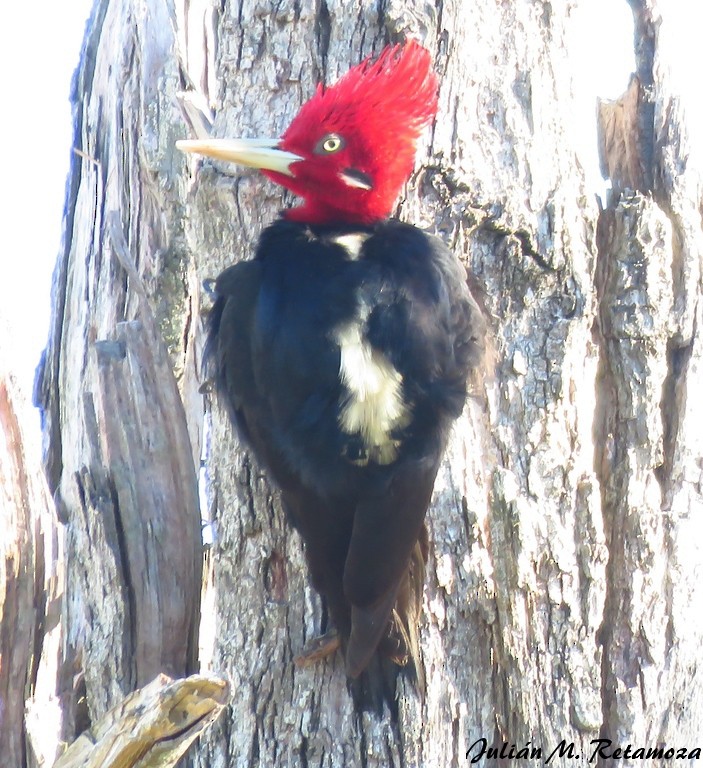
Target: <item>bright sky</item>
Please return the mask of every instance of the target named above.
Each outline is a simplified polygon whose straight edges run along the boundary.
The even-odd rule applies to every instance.
[[[0,139],[4,148],[2,190],[3,252],[0,256],[0,338],[2,354],[10,357],[10,366],[28,395],[31,391],[34,369],[48,334],[51,276],[60,245],[65,185],[71,146],[71,120],[68,97],[72,74],[77,64],[86,20],[92,4],[91,0],[36,0],[32,3],[6,2],[0,29],[0,66],[3,73],[4,118],[0,123]],[[579,92],[583,97],[577,118],[583,127],[583,141],[589,146],[595,169],[595,96],[614,98],[624,90],[633,67],[631,13],[625,0],[582,0],[578,16],[584,30],[580,50],[573,50]],[[675,5],[691,0],[666,0]],[[688,21],[691,32],[701,27]]]
[[[3,232],[0,260],[0,354],[10,357],[9,364],[29,398],[35,367],[48,335],[51,276],[60,245],[65,185],[71,146],[71,117],[68,99],[72,75],[78,63],[85,25],[93,0],[35,0],[31,2],[8,2],[4,4],[0,26],[0,70],[3,74],[3,117],[0,121],[0,144],[3,148],[0,206]]]

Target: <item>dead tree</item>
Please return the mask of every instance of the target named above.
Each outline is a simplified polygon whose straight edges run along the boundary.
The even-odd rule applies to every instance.
[[[617,746],[695,748],[703,707],[698,691],[703,629],[694,606],[700,603],[701,419],[695,392],[701,384],[700,171],[689,158],[685,123],[668,75],[660,35],[668,19],[656,0],[630,0],[636,17],[637,70],[626,98],[600,108],[602,156],[614,190],[604,211],[587,192],[568,118],[573,102],[569,40],[573,39],[572,3],[528,1],[417,6],[395,0],[256,3],[99,0],[94,8],[73,90],[75,156],[70,173],[63,248],[55,273],[53,325],[40,385],[49,484],[58,508],[65,554],[58,669],[62,740],[67,741],[160,671],[181,676],[201,666],[229,677],[234,695],[224,717],[190,754],[194,766],[459,766],[486,745],[566,751],[552,759],[587,764],[602,737]],[[421,639],[428,686],[423,698],[401,685],[397,717],[354,714],[339,658],[299,670],[291,660],[323,623],[323,606],[308,584],[298,536],[287,525],[274,488],[234,435],[217,406],[199,394],[202,323],[209,302],[200,285],[234,260],[248,257],[259,232],[281,208],[281,192],[254,173],[208,164],[189,166],[173,146],[187,131],[176,102],[182,90],[213,111],[216,136],[278,136],[318,81],[334,79],[362,57],[406,36],[418,37],[432,52],[442,80],[438,121],[420,148],[415,171],[396,214],[440,234],[467,263],[484,290],[496,337],[496,375],[467,406],[438,479],[430,517],[432,548]],[[207,455],[208,498],[217,536],[206,562],[199,655],[197,628],[201,576],[200,517],[195,477],[201,454]],[[34,765],[36,749],[30,737],[26,763]]]

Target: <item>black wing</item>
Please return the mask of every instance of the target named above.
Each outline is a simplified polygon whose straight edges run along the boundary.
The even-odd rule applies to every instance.
[[[217,298],[210,314],[205,356],[208,375],[213,377],[217,391],[237,428],[238,433],[273,474],[276,481],[283,486],[294,482],[284,460],[275,449],[269,436],[267,425],[270,420],[270,408],[265,390],[257,374],[254,345],[257,337],[256,314],[263,275],[262,263],[255,261],[242,261],[228,268],[217,278],[215,289]]]

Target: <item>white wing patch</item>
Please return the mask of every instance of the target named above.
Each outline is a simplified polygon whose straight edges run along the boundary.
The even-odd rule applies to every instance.
[[[400,441],[392,436],[393,431],[407,425],[410,420],[410,409],[402,396],[402,376],[393,366],[383,353],[373,348],[363,335],[367,312],[361,311],[361,315],[338,328],[334,337],[341,351],[340,378],[347,390],[348,395],[342,404],[340,416],[340,427],[347,435],[360,434],[367,452],[367,457],[356,463],[366,463],[369,459],[381,464],[388,464],[394,461],[397,455]]]

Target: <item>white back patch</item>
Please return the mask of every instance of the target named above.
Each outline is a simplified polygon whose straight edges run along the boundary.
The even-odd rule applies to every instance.
[[[362,248],[367,239],[370,237],[370,233],[358,232],[333,237],[331,241],[341,246],[346,252],[349,259],[354,260],[358,259]]]
[[[342,404],[340,416],[340,427],[347,434],[360,434],[370,459],[380,464],[388,464],[395,460],[400,442],[392,437],[392,431],[407,425],[410,419],[410,409],[402,397],[402,377],[382,352],[375,350],[363,336],[367,312],[362,310],[361,315],[338,328],[334,337],[341,351],[340,378],[347,390],[348,396]]]

